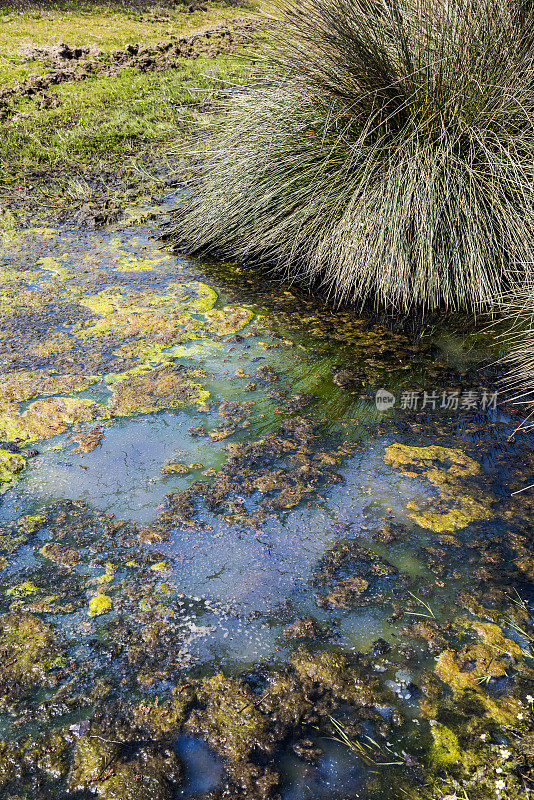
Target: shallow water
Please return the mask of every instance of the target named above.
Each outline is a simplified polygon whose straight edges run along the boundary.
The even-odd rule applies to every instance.
[[[451,319],[419,335],[403,334],[351,313],[329,311],[272,280],[226,265],[182,259],[160,244],[155,220],[94,231],[41,229],[13,232],[3,251],[0,419],[4,441],[20,440],[22,455],[35,448],[26,466],[3,491],[0,509],[4,554],[2,609],[35,614],[66,637],[74,675],[83,663],[83,681],[112,674],[119,676],[123,700],[163,694],[188,675],[248,675],[274,665],[284,666],[306,638],[289,636],[293,623],[312,616],[322,631],[309,647],[348,653],[368,652],[379,638],[397,647],[406,626],[420,619],[455,620],[467,592],[496,609],[512,585],[529,599],[531,576],[505,557],[508,529],[528,524],[523,494],[514,499],[511,492],[531,483],[533,439],[524,433],[512,436],[518,417],[501,399],[489,336]],[[382,792],[368,767],[349,748],[319,733],[322,756],[312,765],[283,748],[275,755],[283,800],[367,798]],[[78,700],[32,727],[32,711],[54,694],[44,689],[5,702],[4,736],[10,741],[18,729],[32,736],[86,718],[92,703]],[[199,738],[182,734],[175,744],[187,773],[175,796],[202,796],[223,782],[223,761]],[[434,658],[412,638],[408,672],[394,652],[377,672],[409,720],[420,715],[417,693],[405,689]],[[170,640],[145,641],[146,654],[122,662],[120,653],[155,620],[177,620]],[[64,774],[37,784],[31,769],[16,787],[37,797],[68,796]],[[38,403],[65,396],[87,401],[73,410]],[[395,395],[395,406],[382,413],[374,400],[379,388]],[[88,613],[98,591],[110,604],[95,616]],[[20,519],[29,514],[44,517],[21,534]],[[343,542],[358,543],[344,560],[334,556]],[[95,448],[76,437],[89,430],[98,438]],[[187,513],[175,510],[185,492],[192,507]],[[50,541],[61,546],[59,555],[42,549]],[[347,581],[356,574],[366,583],[352,589]],[[3,797],[12,795],[13,780],[6,780]],[[162,213],[177,200],[169,196],[162,204]],[[168,663],[158,669],[163,646]]]

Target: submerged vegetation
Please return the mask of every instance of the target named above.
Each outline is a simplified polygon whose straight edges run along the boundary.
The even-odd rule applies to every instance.
[[[296,4],[284,2],[255,82],[231,96],[224,121],[215,124],[214,135],[200,144],[191,200],[178,212],[174,236],[186,252],[222,252],[238,259],[272,263],[290,279],[321,284],[337,301],[370,299],[398,310],[444,307],[476,309],[486,306],[532,261],[534,194],[533,72],[534,10],[531,2],[490,0],[305,0]]]

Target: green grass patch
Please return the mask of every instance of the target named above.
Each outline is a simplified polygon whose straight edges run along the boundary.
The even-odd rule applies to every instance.
[[[0,8],[0,87],[24,78],[30,73],[43,73],[43,66],[37,62],[27,62],[21,54],[23,48],[29,45],[47,47],[64,41],[72,46],[77,45],[92,46],[104,52],[122,49],[129,43],[141,43],[146,46],[190,34],[214,24],[250,13],[254,3],[243,0],[239,4],[228,2],[210,3],[206,10],[188,13],[188,4],[133,6],[96,3],[56,3],[48,8],[28,8],[18,11],[8,8]]]
[[[62,171],[66,173],[131,168],[155,148],[169,148],[179,143],[192,124],[202,124],[202,116],[196,108],[214,86],[220,87],[241,80],[244,73],[243,60],[236,57],[221,56],[215,59],[184,60],[183,67],[145,74],[129,68],[114,76],[96,76],[80,83],[63,83],[50,90],[59,96],[60,104],[55,108],[39,109],[34,101],[20,99],[15,116],[3,123],[3,135],[0,140],[0,158],[3,168],[0,186],[9,186],[39,172],[49,176]]]

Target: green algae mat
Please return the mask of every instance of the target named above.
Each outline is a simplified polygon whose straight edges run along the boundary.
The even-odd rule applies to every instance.
[[[162,196],[159,206],[126,214],[121,222],[101,228],[11,226],[1,254],[0,341],[0,798],[81,798],[351,800],[526,798],[534,783],[534,663],[532,505],[533,439],[517,429],[518,411],[499,395],[499,370],[484,334],[453,318],[430,331],[407,334],[352,312],[327,310],[313,299],[236,265],[184,259],[168,250],[160,237],[168,210],[180,203],[180,193]]]

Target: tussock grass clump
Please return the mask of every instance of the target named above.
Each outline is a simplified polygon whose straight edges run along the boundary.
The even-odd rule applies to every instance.
[[[274,264],[291,279],[322,287],[339,302],[372,300],[399,309],[450,307],[478,309],[511,283],[519,265],[531,261],[534,222],[532,176],[534,149],[533,121],[534,9],[532,2],[493,0],[301,0],[281,7],[255,82],[231,95],[223,122],[215,123],[213,135],[202,140],[192,178],[192,195],[177,216],[173,234],[185,252],[212,252],[242,260]]]
[[[527,279],[525,284],[503,300],[502,307],[504,318],[508,328],[503,338],[508,349],[504,361],[508,368],[505,380],[506,390],[516,402],[524,403],[534,411],[534,275]],[[531,413],[522,427],[532,427],[534,421]]]

